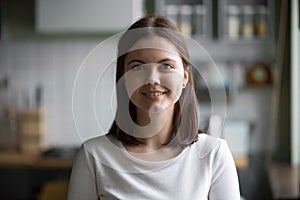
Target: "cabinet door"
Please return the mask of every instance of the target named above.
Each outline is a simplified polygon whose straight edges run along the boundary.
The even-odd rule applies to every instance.
[[[219,21],[218,30],[220,39],[235,41],[251,41],[255,40],[268,39],[273,37],[273,20],[274,16],[273,11],[273,0],[246,0],[242,1],[236,0],[223,0],[218,2],[218,17]]]
[[[36,31],[42,33],[108,33],[122,31],[130,25],[134,21],[143,15],[143,7],[144,1],[140,0],[98,0],[84,0],[86,1],[78,0],[36,0]]]
[[[208,39],[212,37],[212,5],[210,0],[165,0],[163,1],[159,0],[155,0],[155,14],[165,16],[176,24],[181,29],[182,33],[188,36],[198,37],[203,38],[208,38]]]

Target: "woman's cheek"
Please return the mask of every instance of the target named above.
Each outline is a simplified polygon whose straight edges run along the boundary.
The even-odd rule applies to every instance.
[[[125,81],[125,83],[127,91],[129,98],[130,98],[135,91],[140,87],[145,84],[144,81],[144,74],[142,73],[134,73],[129,71],[124,75]]]
[[[161,84],[165,87],[168,88],[171,93],[176,97],[176,102],[180,97],[182,92],[183,84],[183,75],[182,75],[178,73],[169,73],[171,74],[166,74],[166,76],[163,76],[161,80]]]

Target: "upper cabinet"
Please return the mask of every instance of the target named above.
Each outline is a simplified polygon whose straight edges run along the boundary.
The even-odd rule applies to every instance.
[[[222,39],[236,41],[248,41],[263,40],[273,38],[274,31],[273,30],[274,16],[272,0],[246,0],[242,1],[238,0],[223,0],[218,2],[218,14],[219,12],[218,21],[218,28],[219,38]]]
[[[36,5],[35,12],[36,18],[35,23],[35,28],[38,33],[50,34],[63,33],[112,33],[122,31],[130,26],[129,25],[137,19],[144,15],[144,1],[140,0],[98,0],[84,0],[86,1],[78,0],[36,0]]]
[[[166,16],[174,21],[180,28],[184,34],[192,36],[196,38],[201,37],[201,38],[222,40],[231,41],[244,41],[265,40],[273,37],[274,31],[273,32],[274,15],[273,0],[207,0],[156,0],[155,13]]]
[[[212,34],[212,7],[211,2],[213,1],[207,0],[166,0],[162,1],[160,0],[156,0],[155,9],[156,14],[162,15],[167,17],[177,24],[181,30],[183,34],[197,36],[203,38],[210,38]]]

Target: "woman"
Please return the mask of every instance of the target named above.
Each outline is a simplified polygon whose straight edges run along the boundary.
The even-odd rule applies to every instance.
[[[117,110],[114,122],[108,134],[86,141],[82,146],[75,161],[72,171],[68,196],[70,200],[82,199],[86,200],[99,199],[228,199],[232,200],[240,198],[237,174],[232,156],[225,141],[221,139],[212,137],[205,134],[198,134],[198,123],[191,65],[186,45],[183,37],[176,26],[163,17],[147,16],[134,23],[122,36],[119,41],[116,78],[117,86]]]

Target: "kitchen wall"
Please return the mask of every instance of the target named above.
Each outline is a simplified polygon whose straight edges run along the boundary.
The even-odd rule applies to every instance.
[[[0,88],[0,116],[3,117],[5,109],[9,106],[15,108],[19,111],[26,109],[32,109],[36,107],[35,102],[35,92],[37,87],[41,86],[42,90],[42,100],[41,104],[45,111],[46,127],[46,133],[45,138],[47,146],[78,145],[81,141],[77,134],[74,124],[72,113],[72,95],[73,85],[77,71],[85,58],[94,47],[105,38],[102,36],[82,36],[78,37],[64,35],[58,36],[47,36],[36,34],[34,30],[34,1],[30,1],[24,2],[16,1],[2,4],[3,15],[0,45],[0,81],[8,77],[8,89]],[[89,114],[83,110],[82,116]]]
[[[34,107],[34,91],[37,86],[41,85],[43,93],[42,100],[42,105],[45,111],[47,126],[46,143],[48,146],[79,145],[84,139],[101,134],[102,130],[98,129],[89,109],[85,109],[87,105],[86,102],[81,102],[81,108],[78,116],[84,125],[80,126],[81,139],[77,134],[73,119],[72,110],[72,90],[77,71],[84,59],[88,54],[99,42],[104,40],[107,36],[73,36],[60,35],[48,36],[36,34],[34,28],[33,2],[28,1],[24,2],[19,2],[13,1],[13,3],[3,3],[4,13],[2,24],[2,33],[0,43],[0,80],[7,76],[9,79],[9,85],[7,89],[0,89],[0,110],[2,114],[7,106],[13,106],[20,110],[27,108]],[[227,107],[227,120],[243,120],[249,122],[251,126],[251,135],[249,143],[250,147],[250,152],[254,154],[264,152],[267,148],[267,136],[269,129],[271,93],[271,88],[256,89],[244,87],[234,89],[230,95],[230,101]],[[211,55],[218,65],[226,67],[222,70],[224,76],[226,73],[232,75],[233,85],[240,79],[244,80],[246,67],[250,65],[252,61],[249,57],[263,58],[266,56],[261,54],[262,48],[256,51],[251,51],[247,55],[247,50],[243,51],[241,46],[233,46],[233,51],[228,51],[226,46],[221,46],[217,43],[205,45]],[[106,109],[97,111],[104,121],[103,129],[108,129],[112,114]],[[200,117],[206,118],[210,112],[210,108],[204,105],[200,105]],[[197,52],[191,52],[194,62],[201,62],[197,56]],[[237,68],[241,67],[242,71],[234,76],[232,72]],[[88,95],[83,90],[81,98]],[[87,83],[90,81],[89,77],[84,77]],[[105,95],[106,91],[101,94]],[[266,54],[270,53],[270,49]],[[86,129],[86,133],[82,130]]]
[[[0,72],[1,76],[7,75],[9,79],[9,86],[7,90],[1,90],[2,101],[1,107],[2,113],[5,106],[13,106],[20,110],[28,108],[34,108],[34,96],[35,88],[40,84],[42,88],[42,105],[45,109],[47,128],[46,140],[49,145],[61,145],[79,143],[74,126],[71,107],[72,99],[72,92],[73,84],[77,70],[86,55],[95,46],[96,42],[82,42],[44,41],[16,41],[12,42],[2,42],[0,49],[0,63],[1,67]]]

